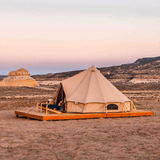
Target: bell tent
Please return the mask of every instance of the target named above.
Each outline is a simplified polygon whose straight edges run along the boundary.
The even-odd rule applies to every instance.
[[[76,75],[65,80],[63,80],[57,93],[55,97],[54,96],[54,100],[56,104],[63,100],[65,104],[65,111],[68,112],[92,113],[99,112],[123,112],[130,111],[131,109],[131,100],[129,99],[123,94],[113,85],[105,78],[95,66],[93,66],[88,69]]]

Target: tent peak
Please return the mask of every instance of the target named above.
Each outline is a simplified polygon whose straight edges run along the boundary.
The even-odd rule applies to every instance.
[[[96,68],[94,65],[92,66],[91,67],[91,72],[95,72]]]
[[[95,68],[96,69],[94,65],[93,65],[91,69],[91,72],[95,72]]]
[[[94,65],[92,66],[87,70],[90,70],[90,72],[100,72]]]

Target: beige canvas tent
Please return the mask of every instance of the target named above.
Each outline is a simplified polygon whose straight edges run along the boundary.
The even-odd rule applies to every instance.
[[[65,103],[65,110],[68,112],[79,112],[83,113],[104,112],[121,112],[130,111],[131,109],[131,101],[124,95],[114,86],[105,78],[95,66],[93,66],[88,69],[74,76],[63,81],[62,82],[58,91],[57,94],[54,99],[55,103],[59,103],[62,99]]]

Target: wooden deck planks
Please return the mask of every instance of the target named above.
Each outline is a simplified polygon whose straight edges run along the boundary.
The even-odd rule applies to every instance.
[[[152,111],[140,111],[136,112],[132,111],[134,112],[119,113],[110,113],[106,114],[106,117],[110,118],[108,117],[112,118],[110,117],[118,117],[116,118],[121,117],[133,117],[148,116],[153,116],[154,114],[154,112]]]
[[[105,113],[83,114],[68,113],[56,114],[47,114],[39,112],[34,111],[28,112],[29,111],[24,111],[16,110],[15,113],[17,117],[22,116],[20,117],[25,117],[33,119],[46,121],[47,120],[64,120],[81,119],[86,119],[103,118],[110,118],[127,117],[132,117],[149,116],[153,116],[154,114],[154,112],[153,111],[149,111],[137,110],[131,112],[117,113]]]

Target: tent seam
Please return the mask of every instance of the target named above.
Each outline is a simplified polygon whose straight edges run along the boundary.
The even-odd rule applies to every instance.
[[[89,80],[89,84],[87,88],[87,92],[84,104],[86,104],[86,100],[88,95],[88,92],[90,84],[92,73],[93,72],[91,72]],[[93,68],[93,67],[92,66],[92,68]],[[92,70],[91,69],[91,71],[92,71]]]
[[[97,72],[95,70],[96,75],[96,79],[97,79],[100,90],[103,97],[104,104],[105,102],[106,104],[103,93],[102,92],[101,85],[100,87],[99,81],[97,77]]]

